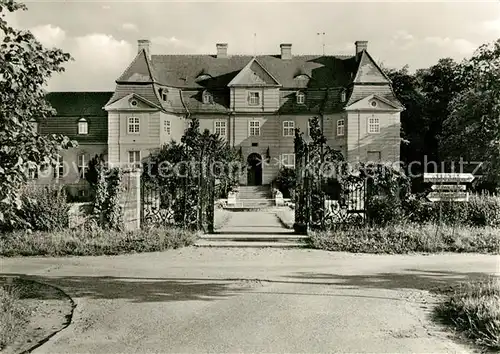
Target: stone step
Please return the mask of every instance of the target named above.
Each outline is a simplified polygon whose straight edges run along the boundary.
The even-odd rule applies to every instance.
[[[285,242],[305,242],[309,240],[308,236],[301,235],[297,235],[292,233],[282,233],[280,234],[269,234],[265,235],[245,234],[209,234],[201,236],[199,240],[216,241],[225,241],[248,242],[278,242],[276,241]]]
[[[307,247],[307,243],[291,242],[256,242],[234,241],[218,241],[202,240],[198,240],[195,244],[196,247],[206,247],[229,248],[303,248]]]

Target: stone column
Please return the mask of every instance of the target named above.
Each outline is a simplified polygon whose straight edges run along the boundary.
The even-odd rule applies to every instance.
[[[123,221],[125,230],[136,230],[140,228],[141,214],[141,185],[140,181],[141,173],[140,169],[132,168],[134,169],[123,169],[122,187],[123,186],[121,197],[121,205],[123,212]]]

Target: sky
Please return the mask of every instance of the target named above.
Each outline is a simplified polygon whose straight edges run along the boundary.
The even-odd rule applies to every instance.
[[[376,61],[387,67],[399,68],[407,64],[411,70],[428,67],[435,64],[439,58],[450,57],[458,61],[470,56],[480,45],[500,38],[500,0],[460,2],[455,1],[387,2],[288,2],[280,1],[228,2],[116,1],[112,2],[92,1],[33,0],[25,1],[29,9],[8,15],[8,23],[19,29],[28,29],[46,46],[60,48],[71,54],[74,60],[65,65],[67,71],[52,78],[47,89],[51,91],[113,91],[115,82],[137,53],[137,39],[148,39],[152,41],[151,54],[215,54],[217,43],[228,43],[228,54],[279,54],[279,43],[292,43],[292,54],[321,54],[324,46],[325,54],[353,54],[355,40],[368,40],[368,51]]]

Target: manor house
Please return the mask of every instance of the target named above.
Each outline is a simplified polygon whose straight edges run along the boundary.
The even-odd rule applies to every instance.
[[[404,109],[395,96],[390,81],[368,52],[368,41],[355,41],[352,55],[294,55],[291,44],[281,44],[275,54],[253,56],[232,54],[227,43],[217,43],[213,54],[201,55],[168,55],[154,54],[149,40],[138,40],[138,54],[117,80],[114,92],[108,93],[50,93],[48,98],[58,112],[58,116],[36,125],[41,133],[63,133],[80,142],[80,148],[65,152],[60,158],[77,167],[77,172],[66,174],[62,182],[73,183],[78,179],[78,171],[85,171],[87,161],[98,152],[103,152],[110,163],[131,164],[138,163],[163,144],[173,140],[179,141],[191,117],[199,118],[201,128],[220,134],[231,145],[238,149],[249,166],[248,173],[240,178],[241,185],[268,185],[276,176],[281,166],[294,167],[294,129],[298,128],[308,137],[308,120],[313,117],[319,117],[322,129],[330,146],[341,151],[348,161],[399,161],[400,147],[400,112]],[[56,179],[64,174],[61,165],[43,178]],[[279,161],[279,163],[261,164],[262,160]]]

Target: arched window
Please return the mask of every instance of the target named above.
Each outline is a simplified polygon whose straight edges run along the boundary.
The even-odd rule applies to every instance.
[[[305,93],[301,91],[300,91],[296,93],[296,100],[297,104],[304,104],[305,102]]]
[[[211,93],[207,91],[204,91],[202,96],[204,105],[205,104],[212,104],[213,102],[213,97]]]
[[[78,134],[81,135],[87,135],[88,133],[88,122],[83,118],[78,121]]]

